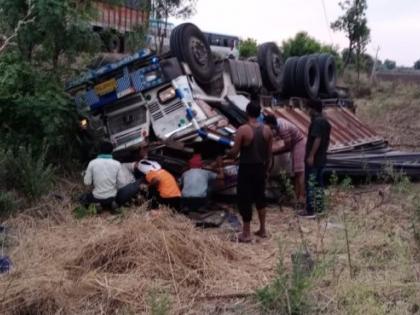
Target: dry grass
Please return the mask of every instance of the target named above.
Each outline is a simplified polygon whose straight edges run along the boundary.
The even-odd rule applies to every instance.
[[[419,299],[420,262],[411,227],[411,201],[420,189],[419,185],[412,185],[409,195],[399,193],[390,186],[379,185],[372,187],[360,187],[344,193],[330,189],[333,206],[327,217],[317,221],[297,221],[291,209],[284,208],[283,212],[276,207],[270,209],[268,219],[271,236],[269,240],[249,245],[235,244],[228,240],[230,234],[226,229],[199,230],[187,219],[164,210],[154,214],[144,212],[141,208],[131,209],[123,216],[113,217],[105,215],[76,221],[72,216],[70,206],[58,211],[58,203],[54,216],[38,216],[22,214],[6,223],[12,227],[12,245],[8,252],[14,263],[13,272],[0,281],[0,314],[151,314],[151,294],[168,297],[170,304],[170,314],[258,314],[254,299],[246,296],[270,282],[274,274],[278,243],[280,239],[288,268],[291,254],[302,245],[302,236],[316,261],[326,263],[325,273],[310,290],[308,299],[313,307],[311,314],[409,314]],[[350,278],[342,212],[346,213],[354,278]],[[49,212],[54,208],[51,204]]]
[[[420,106],[420,94],[419,85],[407,83],[404,84],[396,82],[377,82],[372,88],[372,96],[365,98],[360,98],[356,100],[358,114],[364,122],[368,123],[379,134],[383,136],[397,149],[404,149],[414,151],[420,149],[420,121],[417,114]]]
[[[262,278],[263,274],[255,276],[254,269],[262,262],[255,259],[233,243],[216,235],[209,234],[195,228],[191,221],[183,217],[171,214],[168,209],[146,213],[140,209],[132,209],[127,215],[115,218],[106,216],[91,218],[80,221],[73,220],[68,207],[61,216],[61,223],[51,217],[39,219],[23,214],[7,223],[13,230],[13,246],[10,253],[15,266],[13,272],[0,281],[0,314],[95,314],[100,313],[109,314],[128,309],[135,313],[150,312],[148,298],[152,292],[159,292],[170,297],[172,314],[186,314],[198,300],[209,296],[251,292],[265,282],[267,277]]]

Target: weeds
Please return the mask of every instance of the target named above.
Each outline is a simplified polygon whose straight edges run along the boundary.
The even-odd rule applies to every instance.
[[[420,249],[420,197],[415,197],[412,202],[413,214],[412,227],[414,235],[414,238],[417,248]]]
[[[284,264],[283,252],[280,247],[278,260],[276,268],[276,275],[272,283],[263,288],[256,291],[256,296],[264,313],[283,314],[301,314],[310,311],[311,306],[308,300],[308,296],[309,290],[314,286],[314,281],[318,275],[317,268],[314,269],[314,264],[308,252],[301,250],[292,255],[293,268],[291,273],[287,270]]]
[[[411,182],[409,177],[401,170],[399,171],[394,168],[392,164],[389,164],[385,166],[384,170],[380,176],[380,180],[381,179],[385,182],[387,182],[393,184],[393,190],[398,193],[407,193],[410,191],[411,187]]]
[[[15,196],[13,196],[11,192],[6,192],[0,191],[0,216],[7,215],[13,212],[17,207],[17,203],[15,200]]]
[[[149,293],[148,304],[150,308],[150,314],[153,315],[165,315],[169,314],[170,306],[170,300],[169,296],[165,293],[160,292],[156,290],[153,290]]]
[[[81,205],[77,207],[73,210],[73,213],[77,220],[78,219],[82,219],[86,217],[93,216],[94,216],[97,214],[97,210],[95,205],[93,204],[91,204],[87,207],[85,207]]]
[[[20,147],[15,152],[9,151],[3,152],[2,157],[3,155],[2,163],[5,168],[3,175],[7,188],[16,190],[24,194],[27,199],[31,201],[34,201],[38,199],[49,190],[53,182],[55,168],[50,164],[48,164],[46,159],[48,148],[46,147],[38,154],[34,153],[31,147]]]

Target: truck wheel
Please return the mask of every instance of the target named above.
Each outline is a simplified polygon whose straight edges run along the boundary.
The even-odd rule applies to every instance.
[[[318,61],[316,57],[310,55],[300,57],[297,64],[296,73],[296,83],[295,87],[297,88],[299,96],[305,96],[311,99],[315,99],[318,97],[320,82],[320,74],[319,70]]]
[[[215,66],[210,48],[210,47],[203,34],[198,27],[190,23],[185,23],[176,27],[172,32],[170,40],[170,45],[172,53],[181,61],[186,62],[197,80],[202,83],[208,83],[212,78],[215,72]]]
[[[329,95],[333,95],[335,91],[336,87],[337,76],[336,69],[336,65],[335,60],[333,56],[329,54],[321,54],[317,56],[320,72],[320,91]]]
[[[299,59],[298,57],[291,57],[286,60],[284,74],[284,79],[283,94],[289,96],[293,96],[295,93],[295,80],[297,63]]]
[[[267,43],[261,44],[258,48],[257,58],[261,71],[262,77],[265,87],[272,91],[276,91],[281,92],[283,88],[284,65],[283,58],[279,49],[277,45],[271,41]]]
[[[118,35],[116,34],[111,34],[108,41],[108,51],[112,53],[118,53],[121,51],[122,45],[122,41]]]

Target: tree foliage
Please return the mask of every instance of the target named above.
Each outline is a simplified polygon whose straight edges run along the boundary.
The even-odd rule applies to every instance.
[[[74,107],[69,98],[64,92],[59,78],[54,73],[39,71],[15,54],[8,54],[0,57],[0,114],[2,118],[0,124],[0,132],[2,136],[2,144],[10,147],[31,146],[35,152],[40,152],[45,143],[49,145],[51,155],[56,161],[72,156],[72,150],[77,150],[77,115]]]
[[[415,62],[413,67],[415,68],[413,69],[420,70],[420,59]]]
[[[95,48],[98,42],[95,33],[91,31],[88,21],[95,14],[89,1],[67,0],[0,0],[0,28],[4,38],[11,38],[6,48],[0,52],[0,114],[2,118],[0,122],[0,132],[2,136],[2,144],[9,148],[31,147],[34,154],[41,152],[45,144],[49,147],[48,159],[56,161],[69,160],[78,151],[77,113],[70,99],[63,90],[63,82],[71,64],[80,53]],[[32,21],[29,23],[22,23],[22,21]]]
[[[286,58],[293,56],[301,56],[309,54],[318,53],[322,52],[329,53],[337,57],[338,55],[336,48],[330,45],[325,45],[309,35],[307,32],[298,32],[294,37],[282,42],[282,47],[283,56]]]
[[[360,70],[365,72],[369,74],[372,70],[374,65],[374,58],[370,55],[366,53],[362,53],[360,57]],[[348,49],[349,48],[344,48],[341,54],[342,58],[342,60],[346,60],[348,61],[348,65],[354,66],[355,68],[357,58],[355,53],[354,52],[350,53]],[[377,65],[381,64],[381,60],[377,60]]]
[[[246,40],[241,41],[240,45],[239,46],[239,51],[240,57],[245,58],[247,58],[258,55],[257,54],[257,42],[255,39],[251,38],[247,38]]]
[[[195,9],[197,0],[154,0],[151,4],[151,16],[162,23],[158,23],[157,38],[155,45],[155,50],[158,52],[162,52],[164,40],[166,33],[167,35],[168,19],[170,17],[182,18],[184,19],[189,17],[195,13]]]
[[[336,31],[341,31],[345,33],[349,42],[348,47],[349,55],[348,53],[349,58],[353,52],[356,54],[356,66],[359,78],[361,66],[361,58],[360,58],[365,51],[367,45],[370,39],[370,30],[367,24],[367,19],[366,15],[367,7],[367,0],[345,0],[338,3],[344,12],[336,21],[331,24],[331,28]],[[350,61],[349,59],[344,60],[344,68],[348,65]]]
[[[390,70],[392,70],[396,68],[396,62],[392,60],[388,59],[387,58],[384,62],[384,65],[385,69]]]
[[[142,25],[137,25],[139,26],[134,27],[134,29],[126,35],[125,47],[128,52],[134,52],[145,47],[146,47],[146,43],[147,27],[146,27]]]
[[[98,36],[91,29],[89,22],[95,15],[95,11],[91,1],[65,0],[0,0],[0,25],[1,33],[12,36],[19,24],[21,26],[9,46],[10,50],[16,50],[26,61],[33,62],[48,62],[55,69],[59,64],[61,57],[65,57],[66,61],[71,60],[82,51],[91,51],[97,49],[100,42]],[[21,24],[26,19],[30,19],[31,23]]]

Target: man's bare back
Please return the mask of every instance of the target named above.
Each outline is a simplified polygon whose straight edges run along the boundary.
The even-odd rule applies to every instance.
[[[243,125],[239,128],[237,132],[241,133],[243,137],[242,140],[242,145],[244,146],[248,146],[252,141],[254,137],[254,130],[252,129],[262,126],[258,123],[248,122],[248,123]],[[264,124],[263,129],[263,134],[264,138],[268,143],[272,136],[272,132],[270,128]]]

